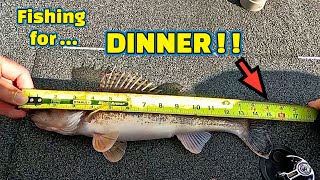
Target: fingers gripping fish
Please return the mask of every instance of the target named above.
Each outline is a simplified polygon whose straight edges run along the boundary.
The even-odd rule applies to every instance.
[[[262,126],[255,122],[252,122],[246,119],[229,119],[213,117],[203,117],[175,115],[157,114],[117,112],[93,111],[44,110],[37,110],[32,113],[31,119],[39,128],[59,133],[65,135],[83,135],[93,137],[92,143],[95,150],[102,153],[110,162],[117,162],[124,156],[127,145],[126,141],[152,140],[153,139],[170,138],[176,135],[186,149],[195,154],[200,153],[205,145],[209,140],[211,136],[210,131],[227,132],[237,135],[254,153],[261,157],[268,158],[272,148],[272,144],[266,127]],[[101,91],[116,92],[166,94],[178,94],[181,88],[178,84],[172,83],[163,84],[158,87],[141,77],[123,72],[123,73],[112,70],[111,72],[103,73],[100,83]]]

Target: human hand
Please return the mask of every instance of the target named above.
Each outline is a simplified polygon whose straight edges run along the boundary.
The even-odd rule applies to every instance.
[[[312,107],[318,110],[320,110],[320,99],[319,99],[312,101],[308,103],[308,106]]]
[[[15,106],[24,104],[28,101],[28,97],[23,95],[20,89],[25,88],[34,88],[34,86],[29,72],[26,68],[11,60],[7,58],[0,55],[0,115],[4,115],[10,118],[21,118],[25,117],[26,113],[25,111],[15,109]]]

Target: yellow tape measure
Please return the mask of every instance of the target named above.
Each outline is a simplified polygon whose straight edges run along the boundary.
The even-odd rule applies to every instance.
[[[55,109],[78,110],[94,110],[99,109],[102,111],[110,111],[133,112],[149,113],[172,114],[181,115],[210,116],[219,117],[240,118],[273,120],[306,122],[315,122],[318,112],[318,111],[313,108],[305,106],[265,102],[251,101],[217,98],[181,96],[163,95],[139,94],[121,93],[97,92],[69,91],[48,90],[24,89],[23,93],[29,97],[29,101],[26,105],[19,106],[19,108],[32,109]]]

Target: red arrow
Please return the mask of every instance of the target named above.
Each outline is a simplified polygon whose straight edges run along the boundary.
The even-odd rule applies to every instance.
[[[237,61],[235,62],[237,66],[244,76],[238,80],[240,81],[240,82],[248,87],[253,90],[261,96],[267,99],[267,95],[265,89],[262,79],[260,71],[259,66],[258,66],[253,69],[251,69],[251,68],[243,57],[242,57]]]

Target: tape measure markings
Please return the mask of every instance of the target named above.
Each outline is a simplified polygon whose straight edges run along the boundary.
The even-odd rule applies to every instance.
[[[99,92],[67,91],[47,90],[25,89],[23,91],[29,98],[29,102],[19,108],[38,109],[53,109],[82,110],[94,110],[100,107],[102,111],[116,111],[131,112],[154,113],[184,115],[207,116],[238,118],[242,118],[289,121],[312,122],[316,119],[318,112],[314,109],[309,107],[289,104],[273,103],[268,102],[250,101],[232,99],[214,98],[200,97],[180,96],[164,95],[142,94],[119,93]]]

